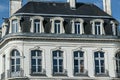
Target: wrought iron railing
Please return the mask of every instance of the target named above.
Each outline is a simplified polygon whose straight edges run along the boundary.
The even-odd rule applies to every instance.
[[[8,78],[12,78],[19,77],[24,77],[24,72],[21,68],[20,71],[13,72],[10,70],[7,71],[7,74]]]
[[[76,76],[88,76],[88,71],[84,69],[85,70],[80,71],[82,70],[78,70],[78,72],[75,72],[75,69],[73,69],[73,75]]]
[[[1,80],[5,80],[5,73],[4,71],[1,75]]]
[[[65,69],[64,68],[62,72],[55,72],[52,70],[53,71],[52,75],[55,76],[67,76],[67,70]]]
[[[31,74],[29,75],[34,76],[46,76],[46,70],[44,69],[43,68],[41,72],[33,72],[31,68]]]

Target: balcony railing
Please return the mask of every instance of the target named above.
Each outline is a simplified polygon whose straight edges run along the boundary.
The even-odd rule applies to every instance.
[[[8,78],[13,78],[20,77],[24,77],[24,71],[22,69],[19,71],[13,72],[10,70],[7,71]]]
[[[84,69],[82,72],[75,72],[74,68],[73,71],[74,76],[88,76],[88,71]],[[78,71],[80,71],[79,69]]]
[[[1,75],[1,80],[5,80],[5,73],[4,71]]]
[[[44,69],[43,68],[41,72],[33,72],[31,68],[31,74],[29,75],[34,76],[46,76],[46,70]]]
[[[52,75],[55,76],[67,76],[67,70],[65,69],[63,69],[63,72],[54,72],[52,69],[53,73]]]
[[[100,77],[105,77],[109,76],[109,74],[108,70],[104,70],[106,71],[103,73],[95,73],[96,78],[97,76]]]

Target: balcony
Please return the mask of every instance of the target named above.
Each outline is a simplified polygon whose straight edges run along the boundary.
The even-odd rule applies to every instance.
[[[12,70],[8,70],[7,73],[8,78],[20,78],[24,77],[24,71],[21,69],[22,70],[15,72],[10,71]]]
[[[88,71],[86,70],[84,70],[80,72],[75,72],[75,69],[73,69],[73,72],[74,76],[80,76],[87,77],[88,75]],[[79,69],[78,71],[80,71]]]
[[[1,75],[1,80],[5,80],[5,73],[4,71]]]
[[[63,69],[63,72],[53,72],[53,74],[51,75],[56,76],[67,76],[67,70],[65,69]],[[52,69],[52,71],[53,71],[53,70]]]
[[[33,72],[31,68],[31,74],[29,75],[34,76],[46,76],[46,70],[44,69],[43,68],[41,72]]]

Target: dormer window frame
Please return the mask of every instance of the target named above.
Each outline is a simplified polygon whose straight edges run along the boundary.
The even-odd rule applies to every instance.
[[[50,18],[51,26],[51,33],[54,33],[59,34],[65,33],[64,26],[63,24],[64,20],[62,17],[55,17],[51,19]],[[57,30],[59,32],[56,33],[55,30],[55,23],[56,21],[60,21],[60,30],[61,31]]]
[[[71,32],[72,34],[84,34],[84,27],[83,26],[84,20],[80,18],[78,19],[74,19],[70,22],[72,22],[72,28]],[[78,31],[77,29],[77,33],[76,33],[75,29],[75,24],[77,24],[78,25],[79,22],[79,26],[80,28],[76,28],[81,30]],[[77,26],[76,26],[77,27],[79,27]]]
[[[21,32],[20,22],[21,18],[21,17],[13,16],[13,17],[9,19],[10,23],[10,26],[9,33],[14,33]],[[15,32],[13,32],[13,22],[14,20],[18,21],[16,23],[17,28],[18,26],[18,30]]]
[[[43,24],[44,18],[40,16],[35,16],[30,18],[31,22],[31,27],[30,32],[32,33],[44,33],[45,32]],[[35,20],[40,20],[39,25],[40,28],[39,29],[37,32],[35,32]]]
[[[104,24],[104,20],[100,19],[94,19],[91,21],[90,22],[92,25],[92,34],[95,35],[105,35]],[[99,27],[101,28],[97,28],[97,30],[100,29],[100,33],[99,31],[95,32],[95,27]],[[95,24],[97,23],[100,23],[100,25]],[[96,25],[97,25],[98,26],[96,26]]]
[[[112,32],[113,34],[111,35],[116,36],[118,35],[117,26],[117,22],[112,20],[111,22],[110,20],[110,23],[112,27]]]

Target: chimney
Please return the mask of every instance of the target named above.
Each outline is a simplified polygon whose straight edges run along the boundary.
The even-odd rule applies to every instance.
[[[10,0],[10,14],[8,15],[12,16],[15,12],[21,8],[22,4],[22,0]]]
[[[76,7],[76,0],[67,0],[67,2],[69,2],[71,9],[75,9]]]
[[[111,9],[111,0],[103,0],[103,7],[104,11],[110,15],[112,14]]]

